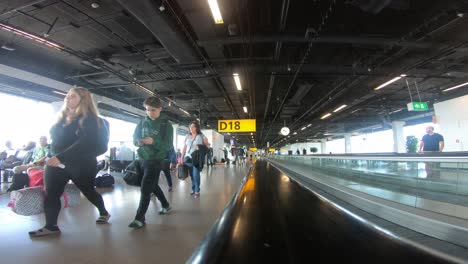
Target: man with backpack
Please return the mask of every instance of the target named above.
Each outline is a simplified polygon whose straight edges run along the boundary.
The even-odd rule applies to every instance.
[[[168,123],[167,116],[162,112],[162,101],[157,97],[148,97],[144,102],[147,116],[138,123],[133,136],[134,144],[139,147],[137,151],[140,161],[143,173],[143,177],[141,183],[141,193],[139,205],[135,218],[129,225],[130,228],[138,229],[145,226],[145,215],[150,202],[151,193],[155,193],[156,196],[161,203],[162,207],[158,214],[166,214],[172,209],[163,192],[158,184],[158,182],[163,160],[166,159],[169,151],[173,146],[173,131],[172,126]]]

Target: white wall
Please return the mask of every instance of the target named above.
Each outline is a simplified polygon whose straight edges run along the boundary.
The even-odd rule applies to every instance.
[[[174,144],[175,149],[177,152],[178,148],[181,152],[182,151],[185,144],[185,139],[189,132],[189,128],[185,125],[180,125],[180,123],[178,127],[177,138],[177,145]],[[181,130],[183,131],[185,132],[181,132]],[[174,138],[174,142],[176,141]]]
[[[285,146],[280,149],[281,156],[282,155],[287,155],[289,150],[293,151],[293,155],[295,155],[298,148],[300,150],[301,156],[302,154],[302,150],[305,148],[307,151],[307,155],[313,154],[310,152],[310,148],[315,147],[319,150],[315,153],[320,155],[321,151],[321,144],[319,143],[305,142],[301,142],[303,143],[296,143]]]
[[[468,95],[449,100],[434,104],[435,113],[437,122],[439,125],[441,131],[434,131],[440,134],[444,137],[445,145],[444,151],[464,151],[468,150],[468,106]]]
[[[343,154],[346,152],[345,149],[345,140],[343,137],[342,139],[338,139],[326,142],[326,152],[328,152],[324,154],[329,154],[330,152],[333,154]]]
[[[386,131],[381,131],[373,133],[365,134],[351,137],[352,153],[365,153],[388,152],[393,152],[393,134],[392,130],[384,130]]]
[[[202,130],[202,133],[207,137],[210,144],[213,149],[213,153],[214,157],[216,157],[218,161],[225,157],[224,156],[222,149],[223,151],[224,143],[224,135],[221,134],[214,130]]]

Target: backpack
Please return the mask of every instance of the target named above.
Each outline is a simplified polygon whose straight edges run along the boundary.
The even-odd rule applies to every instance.
[[[113,185],[115,182],[115,180],[113,176],[109,174],[104,174],[95,178],[95,186],[98,188],[106,188],[113,187]]]
[[[132,162],[126,167],[123,178],[125,182],[129,185],[136,186],[141,186],[142,176],[143,178],[143,173],[141,170],[140,164],[138,160],[135,160]]]
[[[98,117],[99,124],[98,129],[97,135],[96,150],[96,155],[99,156],[107,152],[108,148],[109,136],[110,136],[109,123],[107,120]]]

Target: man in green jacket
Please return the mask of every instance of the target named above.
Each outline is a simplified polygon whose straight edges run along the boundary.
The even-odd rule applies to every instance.
[[[139,147],[137,151],[143,173],[141,185],[141,193],[139,205],[135,218],[128,226],[136,229],[145,226],[145,215],[149,205],[151,193],[155,193],[156,197],[161,203],[162,207],[158,214],[167,214],[171,208],[163,192],[158,184],[159,176],[162,168],[161,163],[167,156],[167,154],[172,147],[173,137],[173,132],[172,125],[170,125],[165,114],[161,113],[162,107],[162,103],[158,97],[149,97],[144,102],[147,116],[139,122],[134,132],[133,138],[135,146]]]

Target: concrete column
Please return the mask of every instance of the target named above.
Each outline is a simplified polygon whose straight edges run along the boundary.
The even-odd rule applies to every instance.
[[[345,143],[345,153],[347,154],[352,153],[351,136],[351,134],[346,134],[344,135]]]
[[[326,139],[322,139],[320,140],[321,144],[321,150],[322,154],[327,154],[326,145],[327,140]]]
[[[406,143],[403,132],[403,128],[406,122],[402,121],[393,121],[392,124],[393,135],[394,145],[394,152],[401,153],[406,153]]]
[[[177,151],[178,145],[178,140],[177,131],[179,127],[179,124],[172,124],[173,128],[173,143],[175,150],[176,151]]]

